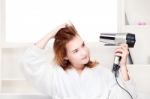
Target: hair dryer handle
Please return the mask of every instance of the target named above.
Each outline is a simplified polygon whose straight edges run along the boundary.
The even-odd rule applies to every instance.
[[[112,71],[118,71],[120,67],[119,65],[121,58],[122,57],[116,56],[114,58],[113,68]]]

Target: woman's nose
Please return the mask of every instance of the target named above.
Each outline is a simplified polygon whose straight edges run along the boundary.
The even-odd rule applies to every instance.
[[[81,56],[84,56],[82,57],[86,56],[87,51],[85,49],[81,49]]]

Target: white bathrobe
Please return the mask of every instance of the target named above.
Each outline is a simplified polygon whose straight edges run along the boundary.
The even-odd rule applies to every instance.
[[[97,67],[91,68],[85,67],[81,74],[78,74],[76,70],[72,68],[65,71],[59,66],[55,64],[50,63],[46,58],[44,54],[45,54],[45,50],[39,48],[34,45],[33,46],[27,49],[23,55],[20,60],[22,69],[28,81],[30,81],[33,85],[35,87],[40,91],[52,97],[52,99],[131,99],[129,95],[116,84],[115,78],[112,72],[108,69],[100,65],[95,66]],[[122,78],[121,74],[119,74],[118,80],[121,85],[130,92],[134,99],[136,99],[136,92],[131,79],[128,81],[124,81]]]

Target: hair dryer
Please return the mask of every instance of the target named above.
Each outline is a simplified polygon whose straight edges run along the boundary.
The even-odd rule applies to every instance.
[[[135,41],[136,43],[135,34],[129,33],[101,33],[100,38],[100,42],[101,42],[105,43],[106,46],[116,46],[122,43],[124,43],[128,44],[129,49],[130,48],[134,47]],[[117,72],[118,71],[120,67],[119,64],[121,57],[115,56],[114,60],[113,67],[112,71]]]

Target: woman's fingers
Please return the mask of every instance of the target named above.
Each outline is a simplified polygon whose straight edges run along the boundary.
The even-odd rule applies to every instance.
[[[120,45],[116,47],[115,52],[115,56],[120,56],[121,58],[120,64],[121,66],[125,66],[127,61],[127,57],[129,53],[128,49],[128,45],[125,43],[121,44]]]
[[[126,43],[122,43],[121,45],[120,43],[120,47],[125,50],[128,50],[128,45]]]
[[[128,49],[128,45],[124,43],[125,44],[121,44],[118,46],[117,47],[115,50],[115,55],[118,56],[125,57],[129,54]]]
[[[73,26],[72,22],[69,20],[65,23],[69,26]]]

